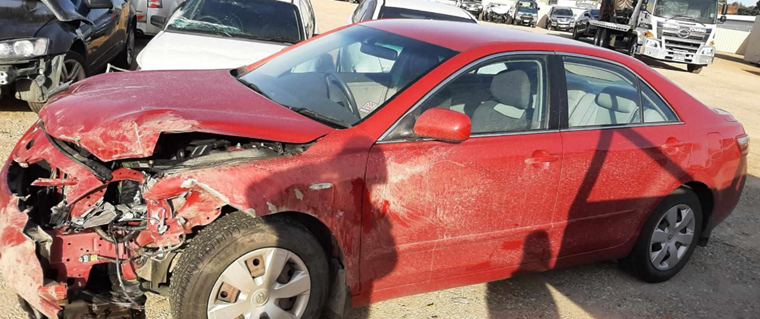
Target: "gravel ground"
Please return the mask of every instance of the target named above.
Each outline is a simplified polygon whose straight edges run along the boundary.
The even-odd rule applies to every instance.
[[[708,247],[697,249],[690,262],[679,275],[668,282],[654,285],[641,282],[621,271],[611,261],[518,277],[487,284],[474,285],[391,300],[354,310],[348,316],[352,319],[411,318],[687,318],[760,318],[760,217],[756,208],[760,206],[760,158],[750,155],[749,178],[741,201],[729,219],[717,228]],[[750,136],[760,136],[760,114],[757,110],[760,99],[760,68],[743,63],[738,56],[722,55],[699,75],[685,73],[685,67],[649,61],[651,65],[709,106],[722,108],[731,112],[742,122]],[[5,158],[17,140],[36,118],[24,104],[9,100],[0,100],[0,157]],[[356,5],[329,0],[314,0],[318,21],[323,32],[342,25]],[[0,319],[24,318],[13,291],[0,280]],[[151,295],[148,307],[148,319],[170,318],[167,299]],[[536,29],[514,27],[529,31],[569,36],[569,34]]]

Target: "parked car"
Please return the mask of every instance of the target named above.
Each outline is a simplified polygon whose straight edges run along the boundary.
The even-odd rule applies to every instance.
[[[93,0],[76,1],[66,0],[5,0],[0,11],[0,95],[27,101],[33,111],[38,112],[45,104],[48,94],[60,88],[61,85],[78,81],[101,70],[110,62],[124,68],[130,68],[134,55],[135,16],[129,1]]]
[[[160,16],[153,16],[151,22],[164,29],[152,39],[140,53],[136,59],[140,70],[212,69],[231,68],[249,64],[275,53],[291,45],[312,37],[319,32],[312,5],[310,0],[248,0],[244,1],[224,0],[186,0],[165,24]]]
[[[539,8],[536,2],[532,0],[520,0],[515,2],[515,5],[510,8],[507,19],[507,23],[515,25],[526,25],[530,26],[534,28],[538,22],[538,12]]]
[[[163,29],[159,26],[154,25],[149,22],[153,16],[158,16],[166,20],[184,0],[134,0],[133,3],[136,11],[137,23],[137,36],[150,36],[158,34]]]
[[[600,10],[596,9],[591,10],[587,10],[580,14],[574,25],[573,24],[572,38],[577,40],[581,37],[590,37],[596,35],[596,28],[588,22],[592,20],[598,19]]]
[[[40,119],[22,136],[0,174],[0,261],[6,281],[33,307],[52,319],[62,311],[119,314],[143,303],[143,290],[169,295],[174,318],[318,318],[325,307],[339,315],[347,299],[355,306],[400,296],[506,278],[519,272],[544,270],[600,260],[614,260],[646,282],[664,282],[679,273],[698,245],[706,245],[712,231],[737,206],[746,178],[749,139],[740,123],[725,111],[708,108],[653,69],[630,57],[569,39],[467,23],[395,19],[368,22],[330,32],[251,65],[232,70],[165,71],[113,73],[82,81],[54,96],[39,115]],[[358,72],[354,66],[380,57],[393,63],[387,71]],[[340,51],[359,45],[361,55],[343,55]],[[109,296],[111,303],[90,295]]]
[[[474,16],[477,17],[480,15],[483,9],[483,5],[481,0],[464,0],[459,3],[460,8],[461,8],[467,11]]]
[[[571,23],[574,19],[574,15],[572,9],[568,7],[555,6],[550,9],[548,16],[548,21],[546,25],[548,30],[554,30],[567,31],[572,30]]]
[[[497,23],[506,23],[509,19],[509,13],[510,9],[514,6],[515,2],[514,0],[490,0],[488,1],[483,1],[484,8],[480,16],[479,15],[480,20],[485,21]]]
[[[477,18],[465,10],[455,6],[424,0],[363,0],[355,10],[348,18],[346,24],[351,24],[363,21],[382,19],[414,19],[437,20],[477,23]]]

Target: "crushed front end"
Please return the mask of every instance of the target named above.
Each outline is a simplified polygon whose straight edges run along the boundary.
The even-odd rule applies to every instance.
[[[207,225],[218,217],[227,203],[226,197],[204,188],[204,184],[187,182],[150,197],[145,193],[163,177],[178,172],[201,167],[283,155],[300,149],[286,150],[283,144],[209,134],[193,133],[162,135],[152,155],[146,158],[103,161],[75,143],[58,139],[47,133],[41,121],[29,129],[15,147],[0,176],[0,271],[4,278],[33,309],[50,318],[142,318],[146,291],[165,292],[169,266],[194,227]]]

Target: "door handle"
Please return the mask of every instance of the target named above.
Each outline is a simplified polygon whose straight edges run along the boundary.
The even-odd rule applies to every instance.
[[[535,155],[526,159],[525,158],[525,163],[528,164],[538,164],[549,163],[554,162],[559,160],[559,156],[557,155],[550,154],[546,155]]]
[[[667,139],[669,140],[665,143],[661,145],[661,148],[668,150],[669,149],[675,149],[683,147],[686,144],[683,142],[679,141],[676,139]]]

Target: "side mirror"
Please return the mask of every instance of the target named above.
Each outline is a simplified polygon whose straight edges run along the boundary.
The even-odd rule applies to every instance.
[[[86,0],[86,5],[91,9],[112,9],[113,7],[113,3],[109,0]]]
[[[469,139],[471,132],[471,120],[467,115],[444,108],[437,107],[425,111],[417,120],[414,126],[414,131],[418,136],[449,142],[459,143]]]
[[[721,12],[724,17],[727,13],[728,8],[728,4],[727,3],[722,6],[722,10]]]
[[[642,7],[646,7],[648,4],[648,0],[641,0]]]
[[[166,17],[162,16],[151,16],[150,20],[150,24],[152,25],[163,29],[166,23]]]
[[[725,15],[722,15],[719,19],[719,23],[721,23],[722,24],[726,22],[727,18]]]

